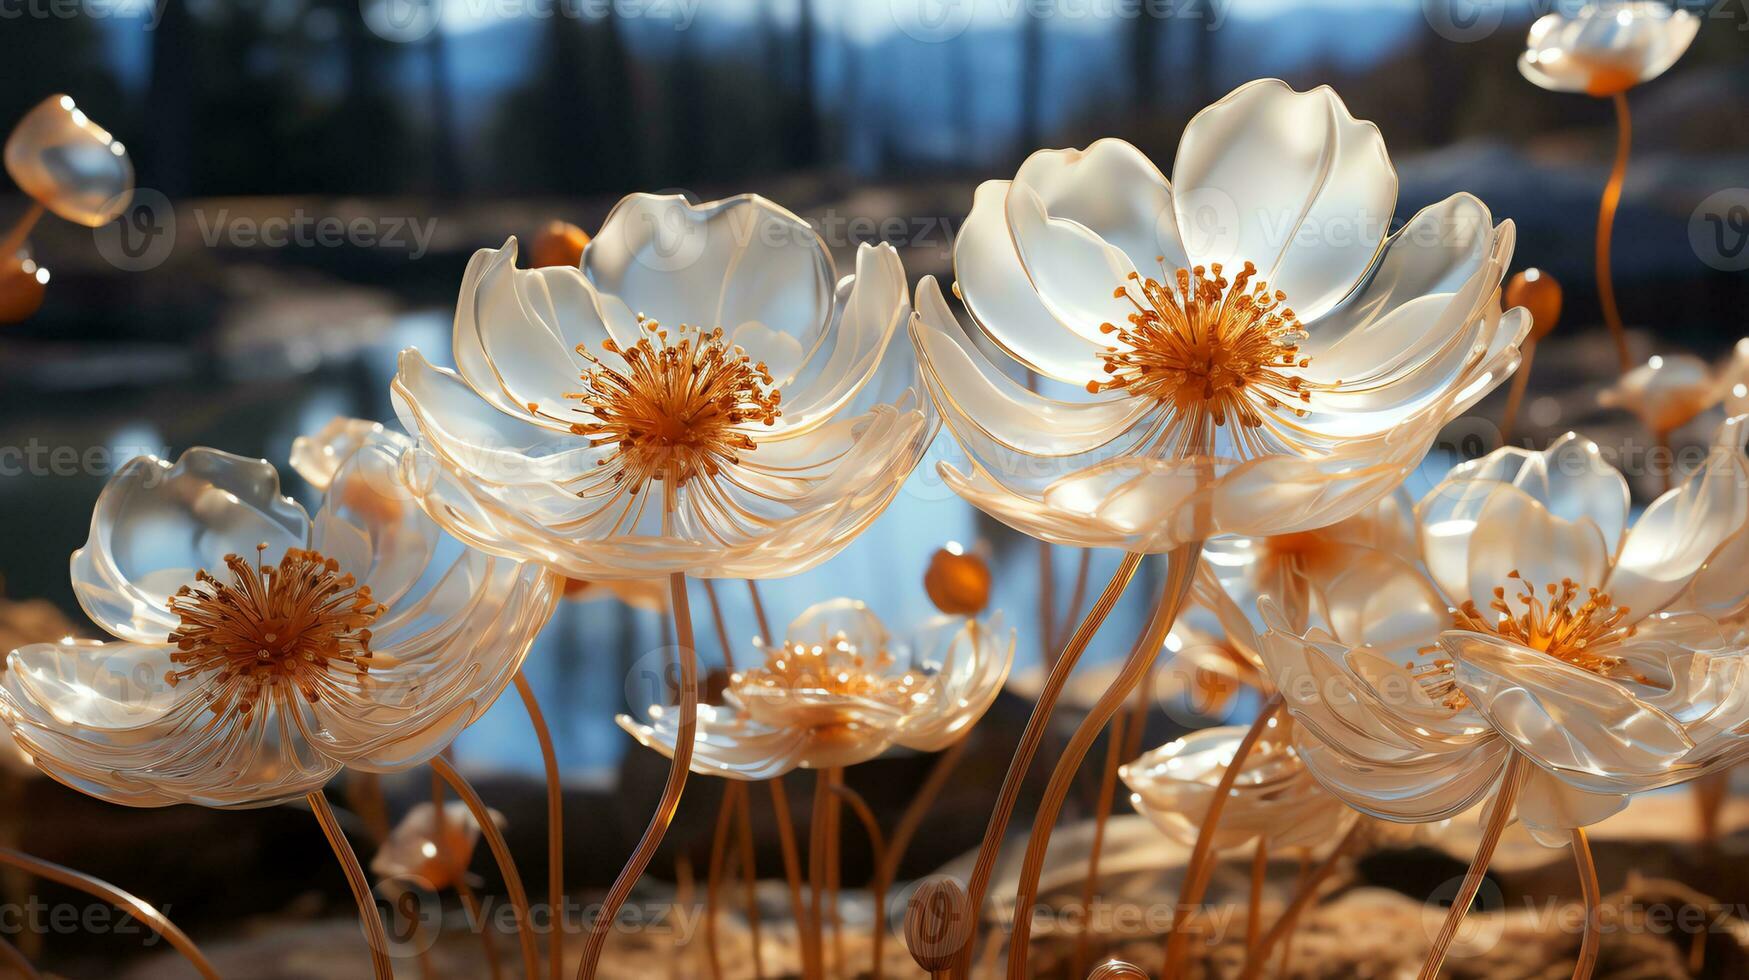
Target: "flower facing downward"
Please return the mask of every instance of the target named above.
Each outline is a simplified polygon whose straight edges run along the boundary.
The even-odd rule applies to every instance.
[[[1271,851],[1290,846],[1314,846],[1338,839],[1359,815],[1322,789],[1300,761],[1283,726],[1275,726],[1246,756],[1223,811],[1213,846],[1225,850],[1261,839]],[[1247,730],[1246,726],[1227,726],[1200,730],[1151,751],[1119,768],[1119,775],[1132,791],[1132,804],[1171,839],[1189,848],[1194,845],[1215,790]]]
[[[1538,86],[1555,91],[1578,92],[1598,97],[1611,96],[1662,74],[1680,58],[1696,36],[1701,22],[1691,13],[1654,0],[1621,3],[1587,4],[1570,17],[1559,11],[1548,13],[1533,23],[1527,35],[1526,49],[1517,63],[1522,74]]]
[[[1701,358],[1687,354],[1653,356],[1645,363],[1625,373],[1616,383],[1599,393],[1599,405],[1633,412],[1651,432],[1667,434],[1688,423],[1717,402],[1723,393],[1711,367]]]
[[[890,245],[859,247],[854,275],[838,280],[827,247],[802,219],[755,195],[696,205],[676,196],[633,195],[620,202],[584,250],[580,267],[516,268],[516,242],[475,254],[458,300],[453,341],[457,372],[432,367],[416,349],[404,352],[392,390],[397,412],[420,445],[402,461],[407,483],[424,509],[455,536],[493,554],[542,562],[571,578],[587,580],[661,578],[678,571],[701,576],[764,578],[798,573],[834,555],[882,512],[933,437],[937,420],[922,400],[909,345],[889,346],[909,307],[904,270]]]
[[[378,877],[436,890],[450,887],[464,878],[481,835],[481,826],[466,803],[451,800],[442,809],[441,831],[436,808],[430,801],[415,804],[394,828],[372,859],[370,869]],[[496,811],[487,811],[501,830],[507,821]]]
[[[1515,754],[1533,763],[1518,800],[1518,815],[1540,840],[1564,844],[1571,828],[1588,825],[1622,808],[1630,795],[1715,771],[1749,755],[1749,687],[1742,630],[1749,598],[1740,570],[1749,544],[1749,469],[1742,452],[1744,418],[1725,423],[1702,470],[1657,500],[1630,527],[1627,484],[1594,444],[1569,434],[1540,454],[1509,448],[1457,467],[1415,507],[1420,543],[1412,562],[1376,551],[1355,588],[1339,582],[1303,625],[1291,624],[1275,597],[1264,597],[1262,655],[1297,724],[1294,744],[1318,781],[1351,805],[1376,817],[1412,823],[1450,818],[1488,795]]]
[[[72,558],[73,587],[88,615],[117,640],[27,644],[12,652],[0,684],[0,716],[43,771],[82,792],[127,805],[265,806],[320,789],[343,765],[376,772],[399,771],[427,761],[486,710],[510,680],[556,603],[560,580],[539,567],[487,556],[445,537],[417,507],[398,505],[397,460],[405,441],[383,432],[361,440],[331,469],[305,471],[312,482],[327,485],[326,500],[313,519],[281,492],[271,464],[197,447],[173,464],[143,456],[124,466],[104,489],[93,514],[91,538]],[[344,442],[342,426],[317,441],[331,448]],[[305,461],[327,457],[306,441]]]
[[[882,623],[858,601],[838,598],[809,608],[790,625],[783,643],[764,650],[761,665],[731,676],[724,706],[701,705],[692,768],[697,773],[743,779],[766,779],[797,767],[826,768],[865,762],[895,745],[933,752],[961,738],[995,699],[1012,664],[1014,634],[1002,630],[999,615],[987,621],[941,615],[925,623],[905,645],[893,646]],[[661,706],[652,706],[647,723],[619,715],[618,724],[643,743],[671,756],[679,730],[675,717]]]
[[[1131,144],[1108,138],[1081,150],[1039,150],[1008,180],[982,184],[954,248],[955,289],[979,331],[1040,382],[1019,384],[969,339],[933,278],[925,277],[916,293],[912,335],[934,401],[969,459],[969,471],[942,464],[944,482],[979,508],[1033,537],[1070,545],[1156,552],[1222,534],[1277,535],[1319,527],[1344,519],[1390,491],[1422,458],[1439,429],[1511,373],[1530,323],[1522,308],[1501,313],[1497,292],[1516,237],[1510,221],[1496,226],[1480,200],[1460,194],[1423,210],[1389,236],[1398,183],[1376,126],[1355,119],[1327,87],[1303,93],[1267,79],[1247,84],[1198,114],[1184,130],[1170,181]]]

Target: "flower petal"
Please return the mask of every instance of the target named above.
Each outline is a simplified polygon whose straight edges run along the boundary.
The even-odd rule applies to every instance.
[[[1041,149],[1029,155],[1018,170],[1012,183],[1030,188],[1052,218],[1078,224],[1126,255],[1136,269],[1151,269],[1161,262],[1171,270],[1190,266],[1178,233],[1170,183],[1141,151],[1123,139],[1107,138],[1096,141],[1085,149]]]
[[[1662,609],[1677,597],[1715,551],[1749,522],[1749,468],[1739,446],[1731,445],[1739,430],[1727,423],[1701,471],[1652,502],[1629,531],[1608,581],[1608,590],[1616,602],[1643,616]]]
[[[222,569],[226,554],[252,555],[258,545],[266,543],[265,560],[276,561],[285,548],[305,546],[310,522],[301,506],[281,494],[277,472],[268,462],[196,447],[185,452],[174,465],[153,457],[138,457],[124,465],[106,485],[94,509],[89,539],[70,559],[73,588],[88,616],[115,636],[144,643],[162,642],[179,620],[167,607],[168,598],[183,585],[192,584],[199,569]]]
[[[1593,588],[1606,577],[1608,556],[1602,533],[1587,517],[1574,522],[1561,519],[1523,491],[1506,484],[1489,484],[1490,489],[1476,514],[1474,528],[1468,535],[1465,588],[1451,598],[1472,601],[1486,616],[1499,588],[1504,590],[1506,602],[1517,606],[1517,596],[1527,589],[1541,590],[1570,580],[1582,589]],[[1457,541],[1462,535],[1451,535],[1448,540]]]
[[[1470,701],[1509,742],[1545,769],[1606,777],[1656,776],[1694,747],[1677,720],[1632,695],[1624,683],[1594,674],[1541,652],[1490,635],[1453,630],[1442,635],[1439,642],[1454,661],[1454,678]]]
[[[1301,94],[1277,79],[1249,82],[1197,114],[1183,132],[1172,172],[1178,227],[1193,261],[1204,264],[1219,262],[1235,270],[1249,259],[1272,288],[1283,291],[1303,322],[1311,322],[1347,295],[1373,263],[1390,224],[1397,193],[1397,179],[1376,126],[1355,119],[1332,90],[1323,86]],[[1205,218],[1216,219],[1212,233]]]
[[[831,315],[836,277],[832,260],[821,239],[803,219],[759,195],[746,195],[695,205],[679,195],[632,194],[618,202],[584,252],[581,271],[598,290],[612,295],[632,309],[671,328],[684,323],[708,330],[719,326],[732,335],[743,323],[757,323],[798,345],[805,361],[822,342]],[[749,345],[754,360],[767,359],[767,351]]]
[[[326,492],[341,464],[360,448],[367,445],[382,444],[399,451],[412,446],[412,440],[402,432],[388,429],[379,422],[337,415],[314,434],[294,438],[290,454],[290,464],[299,475],[315,489]]]
[[[763,726],[742,717],[731,708],[700,704],[698,708],[697,729],[690,768],[696,774],[743,780],[761,780],[774,778],[802,765],[810,740],[807,730]],[[679,712],[676,708],[651,708],[651,721],[639,722],[624,714],[616,715],[616,722],[642,744],[672,759],[679,735]]]

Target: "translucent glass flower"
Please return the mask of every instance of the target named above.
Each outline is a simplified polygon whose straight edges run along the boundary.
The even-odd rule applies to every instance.
[[[459,800],[444,804],[440,839],[436,808],[430,801],[415,804],[394,828],[372,859],[369,870],[380,878],[402,881],[433,890],[450,887],[466,875],[481,834],[481,827],[468,806]],[[506,825],[502,814],[489,809],[492,820],[501,829]]]
[[[761,649],[763,664],[731,675],[723,706],[700,705],[692,772],[748,780],[767,779],[795,769],[849,766],[875,757],[895,745],[926,752],[939,750],[960,739],[991,705],[1012,665],[1015,634],[1002,628],[1000,613],[985,621],[944,615],[927,620],[903,645],[892,645],[883,623],[859,601],[841,598],[815,604],[789,625],[783,645]],[[647,722],[620,715],[617,723],[642,743],[672,758],[678,732],[678,717],[662,706],[651,706]]]
[[[1295,746],[1320,783],[1361,811],[1389,820],[1420,823],[1456,815],[1490,794],[1515,752],[1532,763],[1517,804],[1519,817],[1544,842],[1565,843],[1572,827],[1588,825],[1622,808],[1632,793],[1676,783],[1734,763],[1744,755],[1749,686],[1739,631],[1749,593],[1741,568],[1749,553],[1749,470],[1741,451],[1744,418],[1724,425],[1705,468],[1652,504],[1630,528],[1628,488],[1595,444],[1570,434],[1541,453],[1508,448],[1458,467],[1416,506],[1421,551],[1414,565],[1383,555],[1352,571],[1308,630],[1292,628],[1274,598],[1264,598],[1263,657],[1297,724]]]
[[[1662,74],[1682,56],[1698,32],[1701,21],[1687,10],[1673,10],[1668,4],[1654,0],[1586,4],[1570,17],[1558,10],[1542,16],[1532,24],[1518,65],[1522,74],[1534,84],[1549,90],[1582,93],[1598,97],[1611,96]]]
[[[31,643],[50,643],[73,637],[80,631],[52,602],[41,599],[13,600],[0,598],[0,651],[8,651]],[[9,729],[0,730],[0,769],[16,777],[31,778],[42,776],[30,755],[18,742]]]
[[[1257,742],[1244,761],[1222,813],[1212,844],[1218,849],[1235,848],[1261,838],[1270,850],[1295,846],[1314,846],[1338,840],[1359,815],[1321,787],[1300,761],[1283,728],[1291,728],[1291,723],[1279,726]],[[1199,730],[1151,751],[1119,768],[1119,775],[1132,792],[1131,803],[1173,841],[1192,848],[1215,791],[1249,726],[1225,726]]]
[[[5,169],[18,186],[48,210],[69,221],[92,227],[109,223],[131,202],[135,174],[124,146],[80,110],[69,95],[51,95],[36,106],[15,125],[4,147]]]
[[[282,494],[272,465],[205,448],[190,449],[174,464],[143,456],[122,467],[98,497],[88,542],[71,557],[73,587],[88,616],[117,639],[28,645],[11,652],[0,690],[0,713],[41,769],[77,790],[136,807],[191,803],[220,807],[262,806],[297,798],[323,786],[342,766],[388,773],[425,762],[486,710],[515,673],[556,603],[560,580],[540,567],[488,556],[447,539],[419,508],[400,502],[395,446],[371,441],[342,461],[315,518]]]
[[[632,195],[619,203],[584,253],[581,267],[517,269],[515,241],[476,254],[465,276],[453,331],[458,373],[432,367],[417,350],[404,351],[393,388],[396,409],[421,446],[406,458],[405,473],[428,513],[459,537],[493,553],[539,560],[576,579],[649,578],[677,572],[714,577],[771,577],[796,573],[831,557],[879,515],[926,449],[937,423],[920,396],[909,346],[888,344],[908,310],[904,270],[890,245],[860,247],[854,275],[837,280],[831,255],[803,220],[755,195],[695,206],[674,196]]]
[[[1625,373],[1612,385],[1599,393],[1599,404],[1632,412],[1653,433],[1669,433],[1691,421],[1718,401],[1722,393],[1711,367],[1702,359],[1690,354],[1655,355],[1645,363]]]
[[[1039,150],[1008,180],[981,184],[954,248],[956,290],[982,333],[1022,366],[1049,380],[1042,395],[1006,376],[960,329],[932,277],[919,286],[912,333],[933,399],[970,459],[969,473],[942,464],[944,481],[979,508],[1029,535],[1062,544],[1155,552],[1220,533],[1280,534],[1338,522],[1389,491],[1419,462],[1441,426],[1498,384],[1515,367],[1530,318],[1521,308],[1501,315],[1496,294],[1515,239],[1511,222],[1496,226],[1483,203],[1462,193],[1425,209],[1388,237],[1398,183],[1376,126],[1355,120],[1328,87],[1301,93],[1274,79],[1248,83],[1197,115],[1184,130],[1170,183],[1133,145],[1109,138],[1082,150]]]

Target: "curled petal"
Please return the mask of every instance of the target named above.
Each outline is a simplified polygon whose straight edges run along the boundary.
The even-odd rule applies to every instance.
[[[1542,769],[1532,769],[1521,787],[1516,803],[1516,815],[1538,842],[1549,847],[1566,846],[1571,842],[1573,829],[1597,823],[1625,808],[1629,800],[1628,793],[1600,793],[1583,790]]]
[[[911,662],[933,674],[935,688],[928,699],[903,722],[896,742],[909,748],[926,752],[938,751],[965,736],[986,711],[1002,689],[1012,665],[1016,641],[1014,630],[1004,630],[999,612],[986,622],[943,615],[924,625],[912,639]]]
[[[879,754],[889,743],[878,738],[852,744],[848,750],[832,744],[820,745],[809,729],[765,726],[742,716],[731,707],[700,705],[690,770],[698,774],[745,780],[771,779],[800,766],[822,767],[853,764]],[[679,736],[679,710],[657,706],[651,709],[649,722],[639,722],[624,714],[615,717],[618,724],[641,743],[672,759]]]
[[[305,545],[310,521],[301,506],[281,494],[277,472],[268,462],[197,447],[184,453],[174,465],[154,457],[139,457],[124,465],[103,489],[93,513],[90,535],[84,546],[73,553],[70,564],[74,590],[89,617],[115,636],[144,643],[162,642],[179,621],[166,604],[178,588],[194,583],[196,571],[222,569],[226,554],[253,555],[258,545],[267,544],[266,557],[275,561],[285,548]]]
[[[315,489],[326,492],[341,464],[362,446],[380,444],[399,451],[409,448],[413,442],[405,434],[387,428],[378,422],[364,419],[336,416],[314,434],[295,438],[290,453],[290,464],[297,473]]]
[[[1739,429],[1727,422],[1701,471],[1650,504],[1628,533],[1607,585],[1616,601],[1643,616],[1658,611],[1677,598],[1714,552],[1749,522],[1749,468],[1739,446],[1731,445]]]

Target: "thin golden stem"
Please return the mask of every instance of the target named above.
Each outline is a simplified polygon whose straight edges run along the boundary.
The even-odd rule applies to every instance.
[[[45,212],[45,207],[41,202],[33,201],[31,205],[18,219],[0,242],[0,259],[7,259],[15,255],[23,246],[28,236]]]
[[[736,672],[735,658],[718,597],[714,588],[714,580],[706,578],[702,579],[711,613],[715,631],[721,648],[727,673],[732,674]]]
[[[1730,791],[1730,771],[1726,770],[1704,775],[1693,781],[1693,791],[1697,809],[1700,842],[1708,848],[1717,844],[1720,827],[1720,813]]]
[[[1112,718],[1107,733],[1107,750],[1096,808],[1094,829],[1081,896],[1082,922],[1077,932],[1070,975],[1078,977],[1085,974],[1092,919],[1092,911],[1098,888],[1099,868],[1107,822],[1110,815],[1117,770],[1126,740],[1126,717],[1119,713]]]
[[[718,900],[725,859],[727,841],[731,822],[735,812],[735,799],[743,787],[739,781],[727,781],[715,824],[707,869],[704,932],[708,963],[712,978],[720,978],[722,974],[717,937],[717,922]]]
[[[753,607],[761,638],[767,645],[775,641],[758,586],[757,580],[747,578],[746,582]]]
[[[996,858],[1028,769],[1049,726],[1050,716],[1071,672],[1088,643],[1137,572],[1143,556],[1138,553],[1126,554],[1103,591],[1052,665],[1049,674],[1010,763],[979,849],[967,887],[968,904],[971,920],[955,974],[962,979],[969,975],[971,960],[977,948],[976,935],[984,896],[994,871]]]
[[[380,774],[348,769],[345,774],[343,790],[347,804],[362,820],[374,843],[380,846],[390,833],[387,807],[381,787]]]
[[[1439,932],[1435,938],[1419,975],[1419,980],[1435,980],[1458,929],[1478,891],[1497,845],[1511,814],[1523,776],[1525,763],[1522,756],[1514,753],[1503,774],[1501,786],[1496,795],[1488,822],[1483,828],[1476,852]]]
[[[1166,575],[1147,624],[1108,689],[1099,698],[1066,744],[1054,769],[1034,821],[1021,868],[1014,906],[1015,916],[1009,948],[1008,973],[1010,980],[1024,980],[1028,968],[1031,914],[1049,838],[1075,774],[1100,731],[1121,708],[1159,654],[1191,586],[1201,558],[1201,541],[1182,545],[1170,553]]]
[[[1054,655],[1057,649],[1053,640],[1056,631],[1055,618],[1055,587],[1052,545],[1046,541],[1040,540],[1035,543],[1037,548],[1039,584],[1037,598],[1039,625],[1039,641],[1042,655],[1048,658]]]
[[[827,824],[826,815],[831,769],[817,769],[815,773],[814,791],[810,808],[810,835],[808,857],[810,900],[809,937],[804,947],[810,958],[809,968],[813,977],[824,977],[824,905]]]
[[[1601,307],[1615,345],[1621,373],[1625,374],[1632,368],[1632,359],[1622,321],[1617,307],[1611,272],[1611,246],[1614,223],[1621,197],[1631,143],[1631,122],[1625,93],[1615,93],[1614,104],[1618,133],[1616,152],[1610,175],[1601,198],[1597,226],[1595,264]]]
[[[683,851],[675,859],[676,888],[673,907],[676,920],[693,905],[694,877],[690,855]],[[686,956],[690,943],[690,932],[679,935],[676,944],[676,954],[670,962],[670,977],[689,975],[682,973],[690,967],[690,958]]]
[[[486,804],[477,792],[446,758],[440,755],[431,759],[431,766],[466,804],[493,854],[516,914],[526,976],[532,979],[539,974],[539,961],[528,898],[508,844]]]
[[[607,939],[612,930],[615,917],[655,853],[678,806],[689,770],[696,732],[698,696],[696,651],[684,573],[670,574],[671,606],[680,658],[680,725],[666,785],[646,831],[604,900],[592,924],[578,972],[580,980],[593,980]]]
[[[882,954],[885,931],[885,891],[888,883],[880,870],[886,863],[886,845],[875,816],[861,795],[840,781],[831,786],[833,793],[849,806],[862,825],[869,841],[876,869],[871,885],[871,895],[875,912],[872,934],[872,957],[871,980],[882,980]]]
[[[834,767],[828,787],[832,794],[827,799],[826,860],[825,864],[827,920],[830,926],[832,945],[831,973],[834,977],[843,975],[845,958],[843,946],[839,904],[841,869],[842,815],[841,800],[836,791],[845,781],[842,767]]]
[[[1501,429],[1501,445],[1508,446],[1513,445],[1513,439],[1522,401],[1527,388],[1536,349],[1536,340],[1533,336],[1527,338],[1521,348],[1521,362],[1513,377],[1503,414]]]
[[[1357,821],[1334,847],[1329,855],[1313,870],[1300,876],[1294,896],[1268,932],[1259,939],[1256,934],[1257,915],[1253,914],[1251,939],[1240,980],[1253,980],[1260,975],[1275,945],[1294,931],[1299,917],[1327,878],[1334,872],[1341,858],[1360,835],[1364,823]],[[1261,901],[1262,870],[1254,862],[1252,892],[1254,910]],[[1263,843],[1260,838],[1258,854],[1263,854]]]
[[[808,980],[818,980],[816,973],[812,972],[812,959],[809,949],[809,918],[803,897],[801,864],[787,797],[780,777],[768,781],[774,812],[774,818],[779,830],[780,844],[786,877],[791,896],[792,914],[796,924],[802,956],[803,975]]]
[[[1573,974],[1573,980],[1590,980],[1595,970],[1600,950],[1599,920],[1601,892],[1595,864],[1584,828],[1578,826],[1572,830],[1572,847],[1583,897],[1585,917],[1581,946]]]
[[[548,915],[551,926],[548,947],[550,980],[561,980],[563,965],[563,931],[560,914],[564,898],[563,790],[560,780],[560,770],[551,733],[533,689],[524,672],[520,669],[515,676],[515,684],[538,742],[546,781],[548,869]]]
[[[1082,606],[1084,602],[1089,579],[1092,549],[1082,548],[1078,557],[1076,574],[1067,611],[1068,613],[1067,622],[1076,621],[1080,615]],[[1053,648],[1061,643],[1054,637],[1052,641]]]
[[[1201,901],[1212,869],[1211,858],[1215,832],[1234,784],[1249,754],[1283,703],[1277,693],[1269,698],[1240,742],[1214,790],[1200,826],[1198,836],[1188,860],[1172,927],[1167,937],[1163,977],[1177,977],[1187,950],[1189,931],[1186,927],[1191,913]]]
[[[320,789],[308,794],[306,798],[348,880],[371,953],[374,974],[378,980],[393,980],[393,970],[388,955],[388,938],[379,914],[369,882],[333,811]],[[185,951],[177,938],[181,932],[166,933],[155,925],[150,918],[141,918],[186,954],[205,977],[216,978],[217,974],[197,951],[191,954],[192,944]],[[39,871],[44,877],[56,877]]]
[[[1654,433],[1657,446],[1661,451],[1658,464],[1662,481],[1662,492],[1668,493],[1674,486],[1675,455],[1672,447],[1670,430],[1662,429]]]
[[[0,937],[0,960],[19,976],[27,980],[40,980],[41,975],[27,958],[10,942]]]
[[[483,953],[487,962],[491,980],[501,980],[502,972],[493,928],[484,920],[483,910],[479,900],[467,882],[465,874],[456,879],[454,886],[466,910],[470,922],[481,937]],[[561,925],[555,921],[555,929]]]
[[[1285,940],[1282,944],[1281,954],[1276,965],[1276,977],[1291,977],[1289,970],[1292,961],[1297,935],[1297,911],[1296,918],[1290,921]],[[1303,890],[1312,873],[1310,849],[1302,846],[1299,850],[1299,864],[1296,882],[1296,893]]]
[[[1262,938],[1261,919],[1261,906],[1268,865],[1268,845],[1266,836],[1260,834],[1255,843],[1251,870],[1247,927],[1247,959],[1255,957]]]
[[[884,880],[889,883],[896,879],[903,856],[928,810],[946,784],[971,742],[969,733],[951,745],[940,754],[925,780],[916,791],[897,824],[890,840],[883,872]]]
[[[750,800],[751,790],[744,787],[737,800],[739,844],[742,866],[745,914],[747,918],[755,980],[763,980],[765,973],[761,940],[760,919],[757,896],[757,868],[754,844],[752,814]]]

